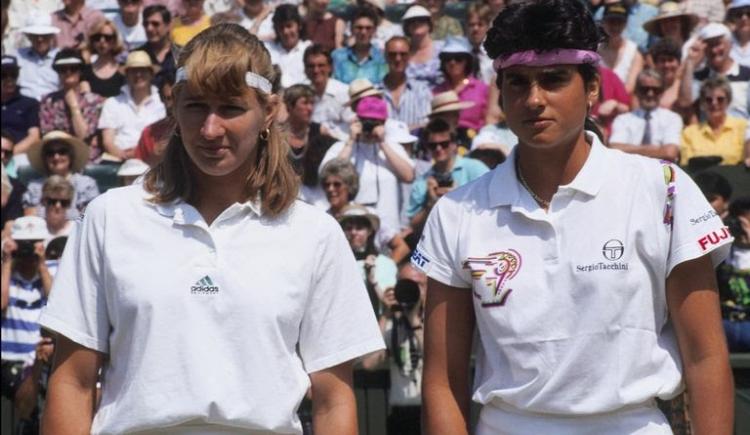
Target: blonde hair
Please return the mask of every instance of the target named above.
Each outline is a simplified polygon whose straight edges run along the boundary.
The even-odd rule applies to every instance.
[[[42,188],[42,196],[47,197],[51,194],[56,194],[61,195],[70,200],[72,200],[74,195],[75,189],[71,182],[64,177],[57,175],[50,175],[45,181]]]
[[[109,26],[112,30],[115,36],[116,41],[114,46],[111,51],[112,56],[116,56],[125,50],[123,39],[115,24],[110,20],[105,18],[98,21],[90,27],[85,41],[89,52],[94,54],[93,45],[91,42],[91,37],[96,34],[100,33],[104,27]]]
[[[260,75],[273,82],[276,74],[272,66],[269,53],[257,38],[238,24],[224,23],[208,28],[195,37],[180,51],[176,66],[185,68],[189,85],[199,95],[210,96],[244,95],[249,89],[245,79],[246,72],[250,71]],[[288,147],[275,121],[271,121],[267,139],[258,138],[256,163],[247,175],[245,183],[246,199],[260,198],[263,212],[275,216],[281,214],[293,203],[297,196],[299,182],[288,159]],[[144,186],[153,195],[152,202],[166,203],[179,199],[186,200],[191,196],[193,185],[189,170],[190,161],[178,132],[174,132],[168,144],[163,161],[146,174]],[[262,107],[268,103],[270,96],[260,91],[254,92]],[[172,92],[177,96],[185,82],[177,82]]]

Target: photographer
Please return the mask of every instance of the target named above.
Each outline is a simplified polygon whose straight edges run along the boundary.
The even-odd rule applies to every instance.
[[[52,283],[52,279],[46,265],[43,242],[48,236],[46,221],[41,218],[33,216],[25,216],[14,221],[11,230],[11,236],[2,243],[2,394],[14,402],[16,409],[21,420],[30,427],[34,425],[35,418],[32,414],[35,406],[36,391],[31,383],[32,388],[20,388],[35,360],[41,337],[38,321],[41,310],[47,299]]]
[[[381,313],[380,301],[387,290],[392,289],[396,282],[396,276],[397,270],[395,262],[388,257],[379,253],[375,245],[375,235],[380,227],[380,219],[366,207],[356,204],[350,204],[345,206],[337,217],[357,261],[362,270],[362,276],[372,304],[376,314]]]
[[[420,423],[423,337],[423,311],[427,280],[424,274],[409,264],[405,264],[399,269],[398,280],[394,288],[386,290],[381,299],[386,309],[380,317],[379,322],[388,350],[374,353],[363,359],[363,368],[370,370],[380,367],[388,359],[390,372],[391,386],[389,392],[389,400],[390,408],[388,420],[388,434],[393,435],[419,435],[421,431]]]
[[[355,202],[374,208],[384,224],[391,228],[399,228],[399,199],[400,191],[399,182],[412,182],[414,178],[414,163],[408,156],[402,145],[385,142],[385,124],[388,117],[388,110],[384,100],[375,96],[368,96],[359,100],[356,105],[357,119],[351,123],[349,140],[338,142],[329,148],[321,164],[321,169],[329,161],[335,158],[349,160],[355,167],[359,176],[360,186]]]
[[[434,162],[432,168],[413,184],[407,212],[412,227],[416,232],[420,232],[433,206],[444,194],[477,178],[489,170],[485,164],[475,159],[458,156],[455,138],[450,126],[447,122],[441,119],[432,119],[423,131],[425,146],[429,152]]]

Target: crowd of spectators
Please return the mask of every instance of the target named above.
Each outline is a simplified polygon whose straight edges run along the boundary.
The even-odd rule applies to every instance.
[[[421,361],[421,313],[426,278],[406,263],[432,207],[444,194],[482,175],[506,159],[518,140],[504,121],[495,70],[481,43],[496,13],[512,0],[445,1],[359,0],[2,0],[2,212],[3,235],[2,352],[3,394],[15,399],[22,418],[33,418],[35,405],[31,397],[42,366],[48,363],[52,340],[41,335],[36,320],[49,290],[55,263],[73,220],[102,189],[88,171],[100,165],[117,165],[124,184],[129,183],[159,162],[175,125],[171,118],[176,50],[212,24],[233,21],[263,40],[279,75],[274,87],[284,98],[279,120],[284,126],[290,158],[301,180],[300,199],[328,211],[339,220],[357,260],[390,349],[394,433],[402,433],[418,412]],[[601,92],[598,103],[591,108],[592,127],[609,147],[678,163],[692,174],[736,238],[732,254],[719,273],[727,330],[733,350],[750,351],[750,183],[746,184],[750,161],[750,0],[587,0],[607,37],[600,45]],[[716,170],[731,166],[745,169],[733,186]],[[365,360],[364,366],[371,369],[389,361],[386,353]]]

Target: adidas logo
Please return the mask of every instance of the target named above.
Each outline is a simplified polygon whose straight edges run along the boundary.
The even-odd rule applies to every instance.
[[[219,287],[214,284],[210,277],[206,275],[198,281],[190,288],[191,294],[217,294],[219,291]]]

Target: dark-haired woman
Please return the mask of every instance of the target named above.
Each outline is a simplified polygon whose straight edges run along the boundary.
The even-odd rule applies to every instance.
[[[426,434],[467,434],[469,399],[469,364],[474,326],[480,331],[473,399],[483,405],[476,434],[669,434],[672,430],[654,400],[676,397],[686,383],[694,433],[731,434],[733,417],[731,373],[721,323],[713,266],[723,261],[733,238],[688,176],[672,164],[608,149],[587,127],[587,112],[599,94],[596,50],[601,38],[583,1],[542,0],[514,3],[498,14],[484,44],[496,67],[507,123],[520,140],[505,162],[486,175],[445,195],[433,208],[412,261],[430,277],[427,295],[423,397]],[[535,32],[523,31],[533,23]]]
[[[356,434],[356,406],[351,385],[352,359],[384,347],[350,247],[335,220],[323,212],[296,200],[298,185],[275,119],[280,102],[272,87],[275,71],[261,42],[237,24],[218,24],[198,34],[182,49],[177,64],[174,115],[177,125],[162,162],[145,175],[144,183],[111,190],[92,203],[69,240],[55,280],[55,296],[48,304],[41,323],[58,333],[55,365],[50,380],[42,433],[114,433],[231,434],[301,433],[301,426],[295,412],[309,387],[313,393],[314,432]],[[96,408],[96,380],[100,367],[104,373],[100,404]]]

